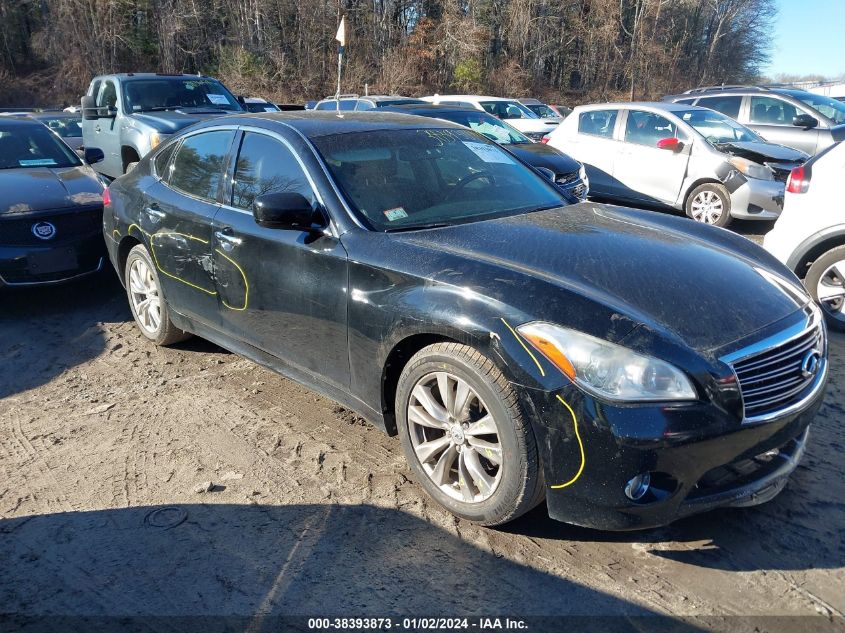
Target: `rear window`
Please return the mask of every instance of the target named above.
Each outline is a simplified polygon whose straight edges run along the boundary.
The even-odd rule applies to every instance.
[[[173,160],[169,182],[171,186],[195,197],[211,201],[216,200],[219,185],[223,176],[224,165],[234,137],[234,131],[222,130],[196,134],[185,139],[179,148]]]
[[[578,133],[608,138],[612,138],[618,114],[618,110],[593,110],[579,114]]]
[[[743,96],[737,95],[730,96],[719,96],[700,98],[696,105],[716,111],[734,119],[738,118]]]

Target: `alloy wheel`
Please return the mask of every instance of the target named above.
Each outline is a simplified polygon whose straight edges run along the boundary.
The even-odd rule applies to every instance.
[[[428,477],[443,492],[454,499],[468,503],[476,503],[486,500],[494,493],[501,480],[503,453],[496,421],[479,395],[465,380],[447,372],[435,372],[422,377],[413,388],[409,399],[407,420],[412,445],[416,456]]]
[[[130,296],[134,313],[139,324],[147,333],[154,336],[158,331],[161,324],[161,297],[153,273],[146,261],[140,258],[135,258],[130,265],[129,276]]]
[[[822,274],[816,286],[816,294],[819,303],[823,310],[839,320],[845,319],[845,260],[836,262],[827,268]]]
[[[715,191],[705,190],[700,192],[692,199],[690,216],[695,220],[709,224],[716,224],[719,220],[724,212],[724,206],[721,198]]]

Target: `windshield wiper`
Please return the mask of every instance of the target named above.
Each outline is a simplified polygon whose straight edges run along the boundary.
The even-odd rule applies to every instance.
[[[423,224],[419,224],[397,227],[386,228],[384,232],[400,232],[416,230],[430,229],[451,226],[451,224],[444,222],[432,222],[434,223]]]

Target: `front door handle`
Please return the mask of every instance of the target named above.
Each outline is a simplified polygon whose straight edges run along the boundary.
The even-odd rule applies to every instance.
[[[226,227],[220,230],[215,231],[214,235],[224,250],[231,251],[236,246],[242,244],[242,239],[234,235],[234,231],[230,227]]]
[[[101,128],[99,124],[97,124],[96,126],[95,124],[94,130],[96,133],[100,133],[101,132]]]

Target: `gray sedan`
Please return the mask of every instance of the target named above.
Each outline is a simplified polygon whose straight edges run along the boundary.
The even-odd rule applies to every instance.
[[[577,107],[550,136],[549,144],[582,162],[586,167],[593,196],[641,204],[666,206],[685,211],[693,220],[726,227],[733,218],[771,220],[777,218],[782,209],[786,181],[792,169],[802,164],[809,157],[805,153],[766,141],[754,132],[720,113],[693,106],[665,103],[619,103]]]

